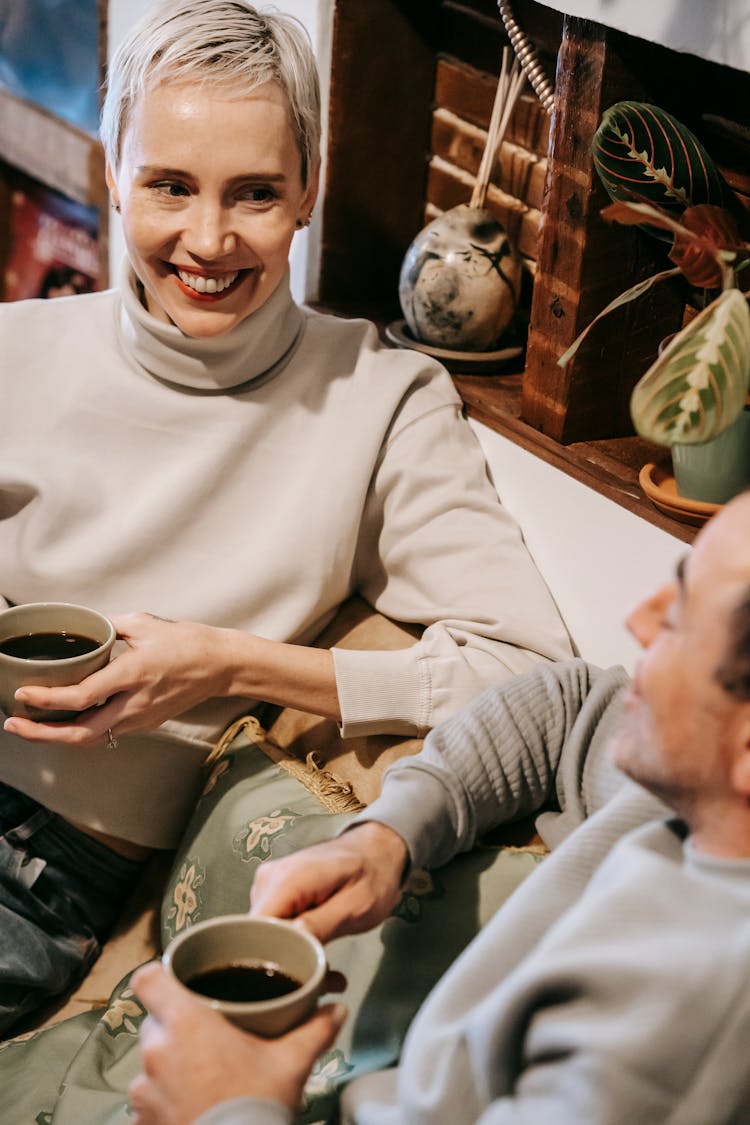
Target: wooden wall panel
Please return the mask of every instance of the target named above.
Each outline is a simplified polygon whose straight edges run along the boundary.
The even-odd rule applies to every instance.
[[[558,68],[558,109],[553,123],[522,398],[522,419],[563,443],[632,434],[629,403],[632,388],[654,359],[660,339],[681,326],[689,293],[679,282],[665,284],[599,323],[571,362],[562,370],[556,361],[593,317],[628,286],[668,266],[665,247],[638,231],[603,223],[598,212],[610,202],[596,176],[591,158],[591,141],[605,108],[623,98],[656,102],[691,126],[722,165],[719,153],[708,137],[709,126],[699,107],[708,106],[747,117],[750,75],[736,76],[735,93],[745,97],[727,103],[727,70],[578,20],[567,20]],[[731,181],[749,183],[737,152],[731,160],[725,153],[723,166]],[[744,164],[747,169],[750,134],[745,135]]]
[[[422,224],[431,105],[435,69],[434,14],[432,0],[337,0],[333,36],[326,196],[324,202],[320,296],[322,302],[362,310],[376,304],[388,315],[398,311],[398,275],[405,250]]]
[[[563,17],[534,0],[514,0],[515,15],[537,47],[548,76],[558,75],[559,106],[551,122],[530,90],[518,103],[492,176],[486,203],[515,237],[528,266],[521,318],[530,321],[521,410],[524,421],[563,443],[631,434],[628,404],[631,388],[651,361],[659,339],[681,323],[686,294],[665,285],[600,324],[565,371],[556,361],[578,333],[618,292],[667,265],[663,247],[639,232],[605,224],[598,213],[608,200],[591,165],[590,144],[604,108],[622,98],[654,101],[681,118],[702,138],[750,212],[750,77],[579,21],[567,20],[565,45],[558,59]],[[423,224],[441,211],[469,200],[489,121],[505,37],[495,0],[337,0],[331,84],[330,147],[324,218],[321,293],[323,302],[388,320],[398,316],[397,280],[403,254]]]
[[[491,175],[494,184],[500,184],[505,192],[526,203],[529,207],[540,208],[543,200],[547,165],[546,157],[540,157],[520,144],[504,141],[495,161]],[[434,113],[432,122],[431,149],[433,155],[470,174],[473,180],[478,171],[486,140],[486,131],[472,125],[446,110],[439,108]]]
[[[438,59],[435,80],[434,103],[436,107],[451,112],[468,123],[487,129],[489,123],[497,81],[497,74],[485,74],[456,59],[442,57]],[[529,152],[543,156],[547,153],[549,138],[549,119],[535,95],[530,93],[521,95],[508,128],[507,139],[527,148]]]
[[[437,209],[468,201],[485,140],[506,37],[493,0],[337,0],[334,19],[329,130],[328,175],[324,205],[320,295],[325,304],[381,310],[383,318],[398,315],[397,279],[408,244]],[[550,121],[531,92],[517,104],[488,197],[488,205],[503,222],[506,214],[521,237],[523,253],[534,261]],[[561,17],[529,0],[516,0],[519,17],[529,9],[543,12],[537,31],[551,76],[555,61],[548,45],[558,42]]]
[[[622,65],[610,34],[600,27],[573,19],[567,21],[561,51],[557,90],[558,102],[551,143],[547,187],[534,288],[522,403],[522,418],[546,434],[565,442],[632,432],[628,406],[631,388],[654,357],[660,338],[679,327],[685,298],[666,285],[652,290],[648,299],[631,304],[598,324],[568,366],[559,368],[557,360],[597,313],[631,283],[664,267],[660,245],[634,229],[605,224],[598,213],[609,202],[594,170],[590,142],[605,107],[618,99],[633,80]]]

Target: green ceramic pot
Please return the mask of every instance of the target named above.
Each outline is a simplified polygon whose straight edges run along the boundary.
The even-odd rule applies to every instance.
[[[731,426],[716,438],[705,443],[689,445],[675,445],[671,448],[674,473],[678,494],[686,499],[721,504],[726,502],[750,485],[750,407],[746,406]]]

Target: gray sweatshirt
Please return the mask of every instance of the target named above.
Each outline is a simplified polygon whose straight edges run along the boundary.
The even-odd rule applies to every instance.
[[[359,1078],[344,1094],[344,1120],[361,1125],[582,1125],[738,1125],[750,1117],[750,1088],[745,1058],[750,1006],[743,983],[750,969],[750,862],[710,860],[696,853],[661,803],[619,776],[607,760],[606,743],[618,718],[626,675],[618,668],[603,673],[579,660],[535,671],[518,680],[489,690],[471,706],[430,735],[421,754],[393,766],[386,776],[382,796],[361,816],[390,824],[405,836],[414,863],[442,863],[498,822],[551,805],[537,822],[549,842],[563,841],[470,945],[424,1003],[408,1035],[399,1069]],[[239,1098],[200,1117],[198,1125],[278,1125],[292,1118],[279,1104]]]

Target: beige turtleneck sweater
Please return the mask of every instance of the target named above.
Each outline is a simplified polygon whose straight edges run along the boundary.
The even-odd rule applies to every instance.
[[[423,733],[463,704],[489,682],[527,668],[539,656],[564,659],[570,652],[562,622],[512,520],[501,508],[449,377],[439,366],[415,352],[383,349],[371,324],[316,315],[293,304],[286,279],[265,305],[225,337],[195,340],[149,316],[139,301],[131,274],[120,290],[48,301],[0,305],[0,592],[9,603],[62,600],[84,603],[109,614],[138,610],[246,630],[274,640],[309,644],[354,590],[393,618],[428,626],[419,644],[400,652],[334,651],[343,733]],[[255,702],[234,698],[209,701],[150,733],[122,736],[118,752],[29,743],[0,731],[0,778],[76,822],[147,846],[172,846],[196,797],[201,761],[225,725]]]

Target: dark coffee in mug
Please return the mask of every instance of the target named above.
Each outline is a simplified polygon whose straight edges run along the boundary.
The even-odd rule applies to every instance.
[[[233,1002],[258,1002],[270,1000],[286,995],[301,987],[302,982],[283,972],[278,965],[268,962],[249,964],[231,964],[203,970],[184,980],[186,987],[211,999]]]
[[[60,632],[40,632],[14,636],[0,641],[0,652],[20,659],[41,661],[46,660],[60,660],[83,655],[91,652],[100,647],[100,642],[92,638],[74,633]]]

